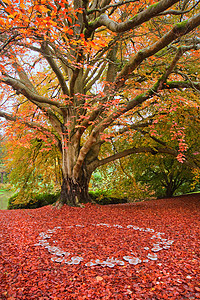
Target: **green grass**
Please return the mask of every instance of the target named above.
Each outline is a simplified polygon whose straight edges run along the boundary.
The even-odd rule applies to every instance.
[[[7,209],[8,203],[8,199],[13,195],[13,191],[10,190],[0,189],[0,209]]]

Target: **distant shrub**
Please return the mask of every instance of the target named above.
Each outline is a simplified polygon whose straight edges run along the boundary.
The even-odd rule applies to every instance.
[[[112,197],[111,193],[109,191],[97,190],[95,191],[91,191],[90,190],[89,195],[93,201],[94,200],[97,204],[104,205],[113,204],[128,203],[127,198],[120,198]]]
[[[53,193],[49,194],[49,193],[38,194],[33,196],[28,202],[24,202],[24,203],[18,201],[18,192],[8,199],[8,209],[29,209],[38,208],[43,206],[50,205],[54,203],[59,199],[60,195],[60,193]]]

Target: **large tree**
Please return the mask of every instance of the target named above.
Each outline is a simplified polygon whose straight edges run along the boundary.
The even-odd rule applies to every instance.
[[[165,153],[176,156],[195,167],[198,161],[184,156],[185,146],[183,141],[179,150],[175,149],[162,140],[162,136],[156,137],[152,130],[153,122],[168,111],[156,108],[160,100],[164,101],[165,90],[171,92],[175,100],[175,90],[188,89],[195,97],[189,102],[182,98],[180,102],[198,109],[196,94],[200,91],[197,62],[199,57],[200,41],[198,35],[200,22],[199,1],[185,0],[138,1],[134,0],[119,1],[105,0],[49,0],[20,1],[0,0],[0,33],[1,105],[0,116],[18,126],[22,126],[25,135],[29,127],[32,135],[50,141],[59,148],[62,158],[62,170],[63,178],[60,202],[72,205],[88,201],[88,186],[91,175],[95,169],[107,163],[134,153],[151,152],[152,154]],[[100,159],[99,155],[102,145],[109,142],[110,137],[121,138],[128,132],[134,140],[134,133],[141,134],[141,129],[146,129],[157,144],[153,147],[143,145],[136,147],[129,147],[121,152]],[[195,73],[192,67],[196,64]]]

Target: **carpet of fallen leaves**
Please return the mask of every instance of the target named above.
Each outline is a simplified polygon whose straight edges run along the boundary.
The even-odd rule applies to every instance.
[[[186,196],[142,202],[135,204],[127,204],[102,206],[89,204],[82,208],[75,208],[64,206],[59,210],[51,206],[33,210],[0,210],[0,299],[38,299],[42,300],[49,299],[75,299],[79,300],[86,299],[170,299],[200,299],[200,193]],[[149,246],[150,240],[149,233],[126,228],[130,224],[143,228],[151,228],[158,232],[164,233],[166,238],[174,241],[170,248],[157,252],[158,260],[151,260],[134,265],[127,263],[110,268],[99,265],[88,267],[84,265],[89,261],[96,259],[104,260],[109,257],[121,259],[125,256],[133,253],[140,258],[145,255],[144,248]],[[83,257],[79,265],[68,265],[64,263],[59,263],[51,260],[52,256],[45,247],[35,245],[40,238],[39,234],[58,227],[49,241],[64,251]],[[110,227],[94,225],[101,223],[107,223]],[[114,227],[120,224],[123,228]],[[74,226],[78,224],[85,227]]]

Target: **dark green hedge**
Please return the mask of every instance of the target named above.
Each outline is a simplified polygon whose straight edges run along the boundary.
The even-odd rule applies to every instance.
[[[93,191],[89,192],[89,194],[92,200],[93,200],[98,204],[103,205],[114,204],[127,203],[127,198],[120,198],[112,197],[110,193],[106,191],[96,190],[98,191]]]
[[[47,193],[39,194],[34,196],[29,202],[16,204],[14,203],[17,198],[18,194],[17,193],[10,198],[9,197],[8,209],[32,209],[37,208],[55,203],[59,198],[60,197],[60,193],[49,194]],[[110,196],[109,193],[102,191],[93,191],[89,192],[89,194],[92,200],[94,200],[97,204],[104,205],[113,204],[126,203],[128,199],[120,199]]]
[[[60,193],[50,194],[46,193],[35,195],[30,201],[26,203],[22,203],[16,204],[14,203],[17,198],[18,194],[17,193],[10,198],[9,197],[8,208],[9,209],[30,209],[37,208],[55,203],[59,198],[60,197]]]

